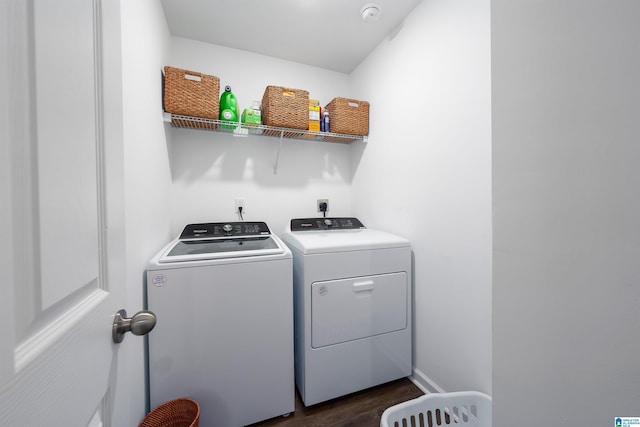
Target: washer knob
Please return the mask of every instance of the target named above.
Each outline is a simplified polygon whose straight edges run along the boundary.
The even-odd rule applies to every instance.
[[[233,226],[230,224],[227,224],[223,225],[223,230],[225,233],[226,234],[231,234],[232,229],[233,231]]]
[[[333,223],[331,219],[325,219],[324,222],[325,225],[328,226],[332,226]]]

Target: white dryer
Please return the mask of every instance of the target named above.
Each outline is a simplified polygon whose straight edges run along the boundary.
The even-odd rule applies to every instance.
[[[295,399],[293,348],[292,257],[290,251],[264,222],[190,224],[186,227],[181,236],[162,249],[150,262],[147,269],[146,306],[157,315],[156,328],[148,336],[148,394],[151,410],[164,402],[181,397],[190,397],[200,403],[200,425],[210,427],[238,427],[294,411]]]
[[[293,219],[281,239],[291,248],[293,254],[294,288],[295,371],[296,383],[304,404],[308,406],[380,384],[411,375],[412,371],[411,260],[411,248],[408,240],[386,232],[368,229],[356,218],[312,218]]]

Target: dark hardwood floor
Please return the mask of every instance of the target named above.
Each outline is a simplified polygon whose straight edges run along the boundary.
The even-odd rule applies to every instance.
[[[304,406],[296,391],[295,411],[287,417],[278,417],[251,425],[251,427],[379,427],[381,416],[385,409],[398,403],[400,403],[425,394],[409,380],[405,378],[366,390],[308,407]]]

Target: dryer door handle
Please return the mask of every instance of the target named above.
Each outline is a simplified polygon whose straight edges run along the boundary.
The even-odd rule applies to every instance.
[[[354,282],[352,286],[354,292],[357,292],[372,291],[374,287],[374,281],[372,280],[368,280],[364,281]]]

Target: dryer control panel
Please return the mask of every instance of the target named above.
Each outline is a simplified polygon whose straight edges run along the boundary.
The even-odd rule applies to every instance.
[[[179,238],[181,240],[209,239],[235,237],[267,236],[271,234],[266,222],[231,222],[225,223],[221,222],[219,223],[208,223],[190,224],[185,227]]]
[[[367,228],[356,218],[352,217],[335,217],[333,218],[315,218],[293,219],[291,221],[291,231],[295,232],[298,231],[317,231],[359,229],[363,229]]]

